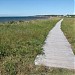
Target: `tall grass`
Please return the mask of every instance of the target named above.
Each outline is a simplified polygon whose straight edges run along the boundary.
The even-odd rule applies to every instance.
[[[71,45],[74,53],[75,55],[75,18],[65,18],[63,22],[62,23],[62,29],[64,33]]]
[[[53,18],[55,19],[45,20],[40,20],[26,21],[28,22],[23,21],[17,22],[19,21],[15,22],[4,23],[2,24],[1,22],[0,27],[0,75],[56,75],[54,74],[59,75],[61,74],[62,75],[62,71],[63,73],[67,73],[68,71],[67,70],[63,71],[62,69],[48,69],[47,67],[41,66],[42,67],[36,66],[34,65],[34,61],[37,55],[42,53],[42,49],[43,51],[42,47],[46,38],[46,37],[48,33],[54,26],[59,19],[57,18]],[[71,74],[67,74],[69,75],[73,74],[73,72],[69,72]]]

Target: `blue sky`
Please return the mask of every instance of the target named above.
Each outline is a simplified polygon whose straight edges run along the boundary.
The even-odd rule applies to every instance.
[[[60,14],[58,15],[63,14],[74,14],[74,8],[75,10],[74,5],[74,0],[0,0],[0,16],[26,16],[41,15],[47,15]]]

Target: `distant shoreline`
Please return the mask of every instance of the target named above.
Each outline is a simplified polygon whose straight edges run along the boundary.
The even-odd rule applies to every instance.
[[[27,16],[29,17],[25,16],[27,17],[23,16],[22,17],[16,16],[18,17],[14,16],[16,17],[0,17],[0,23],[4,22],[17,21],[27,21],[39,19],[47,19],[49,17],[39,16]]]
[[[27,21],[40,19],[47,19],[53,17],[75,17],[75,15],[64,15],[66,16],[62,15],[36,15],[34,16],[6,16],[0,17],[0,23],[3,22],[18,21]]]

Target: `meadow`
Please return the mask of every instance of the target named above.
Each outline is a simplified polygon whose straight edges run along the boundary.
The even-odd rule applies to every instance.
[[[65,35],[72,47],[72,49],[75,55],[75,18],[64,18],[64,21],[62,23],[62,31],[63,31]]]
[[[55,25],[60,19],[61,18],[52,18],[54,19],[40,20],[24,21],[12,21],[4,23],[0,23],[0,75],[74,75],[74,74],[73,70],[62,69],[58,68],[59,69],[55,68],[50,68],[50,69],[47,67],[40,65],[42,66],[35,66],[34,61],[36,57],[38,54],[42,54],[43,52],[42,46],[43,46],[45,40],[47,35],[48,35],[48,33]]]

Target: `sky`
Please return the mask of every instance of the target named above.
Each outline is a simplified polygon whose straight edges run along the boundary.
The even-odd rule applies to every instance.
[[[75,12],[75,7],[74,9],[75,5],[74,7],[75,0],[0,0],[0,16],[26,16],[41,15],[59,15],[74,14]]]

